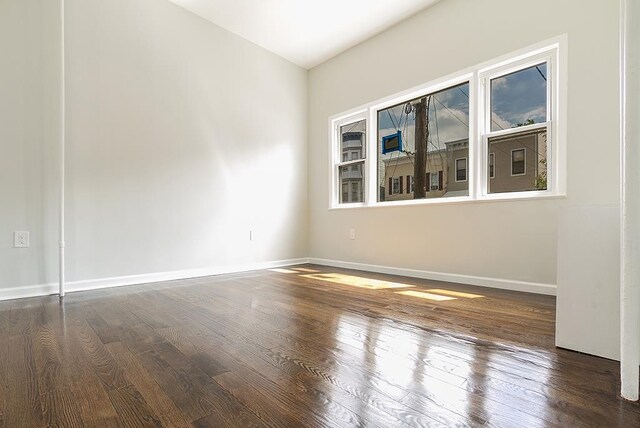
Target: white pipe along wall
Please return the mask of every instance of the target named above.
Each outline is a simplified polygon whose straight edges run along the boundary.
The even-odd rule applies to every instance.
[[[60,202],[59,225],[59,296],[62,298],[65,294],[65,133],[66,111],[65,88],[65,0],[61,0],[60,5],[60,23],[61,60],[60,112]]]
[[[621,206],[621,231],[622,235],[621,244],[621,290],[620,294],[621,316],[621,394],[623,398],[636,402],[639,398],[640,332],[640,257],[640,125],[637,120],[640,115],[640,33],[637,24],[640,20],[640,0],[621,0],[621,151],[622,183]]]

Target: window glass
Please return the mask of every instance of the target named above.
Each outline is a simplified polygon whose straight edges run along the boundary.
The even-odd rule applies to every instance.
[[[497,131],[529,125],[547,122],[547,66],[545,62],[537,65],[502,76],[491,80],[490,96],[491,114],[491,131]]]
[[[469,83],[464,83],[389,107],[378,111],[377,166],[379,193],[379,201],[433,198],[469,195],[465,171],[465,182],[458,182],[453,172],[455,168],[454,162],[456,158],[467,157],[469,148]],[[395,186],[395,181],[388,178],[399,176],[413,176],[413,185],[406,192],[386,191],[385,187],[391,185]],[[418,136],[418,142],[422,141],[422,145],[416,142],[416,129],[420,130],[422,137]],[[442,185],[438,185],[438,180],[441,175]],[[436,180],[435,186],[430,180]]]
[[[489,138],[489,149],[494,155],[494,178],[489,181],[489,193],[495,193],[525,191],[547,190],[547,132],[546,127],[540,129]]]
[[[364,177],[363,173],[364,171],[363,162],[355,164],[339,167],[339,175],[342,191],[340,203],[346,203],[363,202]]]
[[[340,127],[340,139],[342,158],[345,161],[361,159],[364,159],[366,154],[366,120],[362,120],[357,122],[346,125]]]

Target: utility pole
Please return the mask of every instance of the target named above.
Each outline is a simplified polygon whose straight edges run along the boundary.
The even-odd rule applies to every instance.
[[[415,150],[414,175],[414,199],[424,199],[431,183],[426,182],[427,143],[429,135],[428,120],[431,97],[422,97],[420,101],[414,104],[416,117],[415,122]]]

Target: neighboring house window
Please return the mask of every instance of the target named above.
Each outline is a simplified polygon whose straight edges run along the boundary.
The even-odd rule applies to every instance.
[[[526,175],[526,167],[525,160],[526,158],[525,149],[516,149],[511,151],[511,176],[522,175]]]
[[[490,153],[489,156],[489,178],[495,178],[495,153]]]
[[[559,85],[566,80],[565,70],[559,67],[567,62],[566,37],[561,36],[552,44],[542,45],[491,61],[400,94],[366,104],[357,112],[332,118],[332,181],[331,204],[356,203],[363,205],[401,204],[449,198],[453,201],[492,199],[507,199],[565,194],[566,158],[564,113],[558,110],[558,105],[566,105],[566,91],[559,90]],[[345,182],[349,191],[343,191]]]
[[[455,181],[458,182],[462,182],[467,180],[467,158],[460,158],[455,160],[456,176]]]

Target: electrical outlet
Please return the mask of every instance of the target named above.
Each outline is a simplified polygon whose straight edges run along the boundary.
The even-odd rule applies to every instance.
[[[15,231],[14,234],[14,248],[28,248],[29,246],[29,232],[27,231]]]
[[[356,238],[356,230],[352,228],[350,229],[349,230],[349,239],[351,240],[355,240]]]

